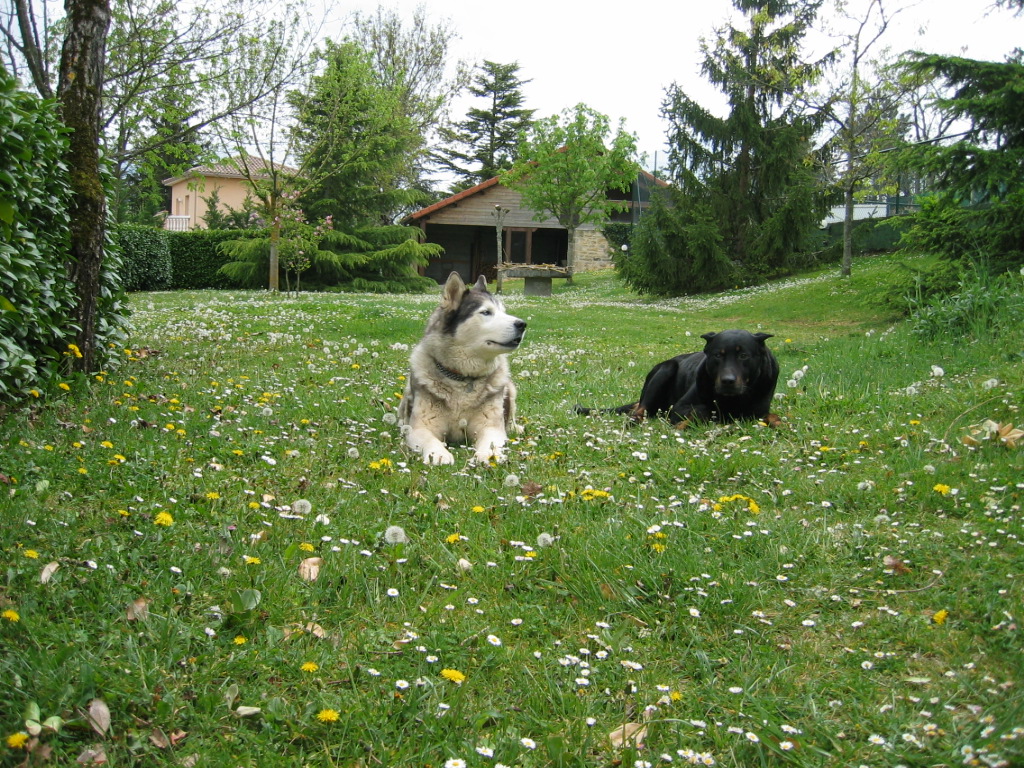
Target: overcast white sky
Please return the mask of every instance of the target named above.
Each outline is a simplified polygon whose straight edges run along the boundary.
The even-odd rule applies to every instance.
[[[487,59],[501,63],[519,62],[521,79],[532,81],[523,87],[526,107],[536,109],[536,117],[550,116],[581,102],[616,121],[624,117],[627,130],[638,135],[640,151],[647,153],[647,168],[665,165],[665,124],[659,114],[666,87],[677,81],[685,92],[713,109],[719,94],[699,75],[701,38],[709,38],[734,11],[730,0],[636,0],[624,3],[585,3],[572,0],[518,0],[491,3],[471,0],[344,0],[333,4],[323,34],[340,39],[344,18],[353,11],[373,14],[378,6],[397,9],[403,17],[410,17],[417,6],[424,5],[430,21],[449,19],[459,35],[452,54],[473,63]],[[917,48],[936,53],[963,54],[980,59],[1001,60],[1017,45],[1024,45],[1024,18],[993,6],[991,0],[886,0],[890,8],[902,7],[885,38],[893,52]],[[462,119],[471,101],[451,105],[455,119]],[[850,0],[851,14],[866,5],[867,0]]]

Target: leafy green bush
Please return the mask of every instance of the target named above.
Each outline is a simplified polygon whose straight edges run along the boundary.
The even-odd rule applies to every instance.
[[[252,234],[235,230],[194,230],[186,232],[166,232],[170,255],[172,274],[172,289],[178,290],[239,287],[242,283],[221,272],[221,268],[231,259],[221,251],[221,244],[225,242],[253,236],[265,236],[265,231],[258,231]]]
[[[660,195],[652,198],[651,208],[633,231],[630,249],[616,254],[615,263],[619,274],[630,287],[640,293],[658,295],[684,295],[728,287],[736,281],[737,270],[724,249],[720,232],[710,212],[698,204],[683,208],[681,197],[675,192],[675,205]]]
[[[123,224],[115,227],[111,234],[121,250],[122,262],[121,272],[124,290],[128,291],[151,290],[165,290],[172,286],[172,268],[170,251],[167,240],[167,232],[143,225]]]
[[[4,184],[0,202],[0,336],[0,400],[16,399],[47,386],[56,378],[77,330],[69,321],[75,302],[74,287],[66,278],[64,267],[68,238],[66,209],[70,194],[63,162],[67,132],[57,120],[54,105],[17,89],[16,81],[0,66],[0,178]]]
[[[910,298],[911,310],[910,326],[913,332],[931,341],[960,337],[977,339],[997,337],[1004,332],[1024,325],[1024,270],[1020,273],[1005,272],[996,276],[984,263],[963,269],[960,278],[952,290],[944,294],[935,291]]]

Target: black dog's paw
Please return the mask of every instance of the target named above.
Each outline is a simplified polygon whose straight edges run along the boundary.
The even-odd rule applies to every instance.
[[[575,404],[572,409],[574,414],[581,415],[591,415],[596,412],[596,409],[585,407],[579,404]]]

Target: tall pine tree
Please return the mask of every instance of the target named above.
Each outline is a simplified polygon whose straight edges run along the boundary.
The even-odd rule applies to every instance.
[[[810,29],[823,0],[733,0],[734,7],[745,15],[746,28],[731,26],[719,31],[713,43],[704,43],[703,75],[723,93],[727,101],[726,116],[720,116],[698,104],[675,83],[667,91],[662,113],[669,122],[670,168],[679,190],[673,205],[640,224],[655,227],[663,217],[679,217],[672,227],[689,233],[689,238],[671,240],[669,251],[643,245],[663,241],[657,237],[640,237],[634,241],[634,251],[625,257],[627,280],[662,259],[673,263],[648,270],[675,278],[646,286],[646,290],[667,293],[687,293],[697,286],[715,288],[784,272],[796,263],[796,258],[809,250],[811,239],[828,207],[819,190],[819,167],[812,143],[824,117],[810,112],[803,96],[822,69],[825,61],[805,62],[800,55],[803,39]],[[706,271],[711,265],[716,279],[709,286]]]
[[[535,110],[523,108],[522,86],[531,81],[519,79],[519,63],[503,64],[485,60],[474,74],[469,90],[473,96],[485,101],[486,106],[469,108],[465,120],[456,123],[442,134],[447,147],[439,151],[436,159],[439,166],[455,175],[457,180],[452,186],[452,191],[467,188],[495,176],[500,172],[511,168],[515,160],[518,137],[530,127]]]
[[[936,106],[951,117],[967,123],[968,129],[951,144],[920,144],[900,153],[900,163],[935,178],[934,196],[926,201],[922,211],[916,215],[906,241],[909,248],[938,254],[951,261],[982,266],[996,272],[1024,265],[1024,111],[1020,108],[1024,97],[1024,51],[1017,49],[1003,62],[971,60],[966,58],[925,54],[914,55],[905,65],[911,73],[929,75],[944,82],[953,92],[947,97],[939,99]]]

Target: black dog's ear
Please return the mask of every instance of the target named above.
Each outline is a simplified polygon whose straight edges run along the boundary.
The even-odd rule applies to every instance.
[[[774,336],[773,334],[758,332],[760,333],[753,334],[755,338],[763,344],[768,338],[772,338]]]
[[[709,342],[718,334],[715,332],[707,332],[709,333],[701,334],[701,338]]]

